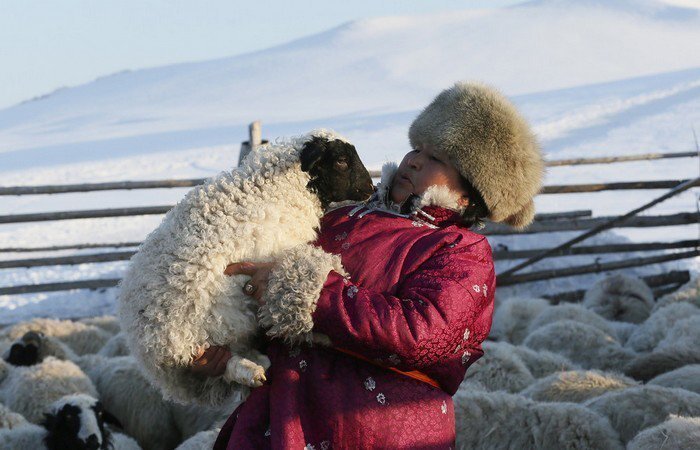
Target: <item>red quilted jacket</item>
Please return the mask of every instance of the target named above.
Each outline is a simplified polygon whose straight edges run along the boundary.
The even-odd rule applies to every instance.
[[[316,346],[287,347],[280,339],[269,340],[267,352],[272,364],[267,373],[268,383],[253,390],[247,400],[236,409],[220,433],[216,448],[240,449],[257,448],[357,449],[398,448],[441,449],[454,448],[455,424],[452,399],[469,365],[483,355],[481,344],[490,331],[496,282],[491,250],[486,238],[459,225],[457,213],[438,206],[427,206],[406,217],[392,212],[360,206],[348,206],[331,211],[323,217],[318,243],[326,252],[340,254],[349,279],[333,271],[328,274],[313,315],[314,331],[326,334],[335,346],[359,354],[364,360],[332,348]],[[437,387],[381,366],[391,366],[403,371],[418,371],[437,382]]]

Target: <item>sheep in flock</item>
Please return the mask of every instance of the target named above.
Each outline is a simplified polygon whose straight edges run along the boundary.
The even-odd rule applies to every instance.
[[[61,320],[41,318],[37,318],[29,321],[10,326],[0,331],[0,337],[5,337],[11,340],[20,338],[30,331],[39,332],[45,335],[55,337],[72,349],[78,355],[95,353],[100,350],[110,338],[111,334],[104,330],[96,326],[69,320]]]
[[[303,252],[322,259],[329,266],[343,273],[338,256],[331,256],[308,244],[314,240],[324,209],[330,202],[367,199],[373,191],[372,181],[351,144],[332,133],[323,130],[298,138],[258,147],[247,156],[239,168],[223,173],[192,189],[165,217],[160,226],[147,237],[134,257],[121,283],[119,314],[122,329],[127,335],[131,350],[153,383],[161,389],[166,397],[184,403],[220,404],[243,386],[260,386],[269,360],[255,349],[258,326],[255,316],[257,302],[241,292],[246,276],[227,277],[223,270],[231,263],[244,260],[271,261],[287,251]],[[227,345],[233,354],[222,377],[200,377],[188,370],[194,354],[210,345]],[[293,313],[271,310],[260,307],[260,323],[269,327],[271,315]],[[310,328],[299,332],[310,339]],[[270,329],[267,334],[273,336],[280,330]]]
[[[609,392],[600,396],[587,401],[584,405],[609,419],[610,423],[618,432],[622,440],[626,443],[636,436],[640,431],[663,422],[672,414],[687,416],[700,416],[700,395],[681,389],[649,385],[645,385]]]
[[[454,396],[457,448],[462,449],[498,450],[507,448],[516,449],[593,449],[620,450],[624,448],[617,433],[605,418],[580,405],[569,403],[538,403],[520,396],[503,392],[478,392],[465,383]]]
[[[212,449],[220,431],[220,428],[216,428],[211,430],[202,431],[194,435],[180,444],[175,450],[205,450]]]
[[[635,323],[641,323],[649,316],[654,303],[654,295],[650,288],[639,278],[619,274],[604,278],[586,291],[583,302],[583,306],[593,311],[608,320]]]
[[[53,402],[67,395],[82,393],[97,398],[97,392],[93,384],[84,372],[72,362],[49,357],[38,364],[26,367],[15,367],[0,359],[0,401],[13,411],[19,413],[32,423],[38,423],[42,420],[44,411]]]
[[[700,364],[689,364],[677,369],[660,375],[647,382],[648,385],[656,385],[674,388],[680,388],[700,394]]]
[[[618,374],[594,370],[590,371],[567,371],[559,372],[538,380],[521,392],[522,396],[541,402],[569,402],[580,403],[591,398],[599,396],[609,391],[623,389],[638,385],[636,381]]]
[[[700,442],[700,417],[684,417],[672,415],[668,420],[656,426],[647,429],[639,433],[627,446],[627,450],[657,450],[661,449],[688,450],[697,449]]]
[[[26,423],[10,429],[0,429],[0,448],[7,449],[41,449],[54,450],[63,449],[86,450],[108,449],[121,450],[136,450],[141,449],[134,440],[120,433],[112,433],[106,424],[118,424],[109,413],[105,411],[99,401],[89,395],[79,394],[62,397],[50,405],[43,411],[44,417],[40,425]]]
[[[573,304],[560,304],[543,310],[530,324],[528,328],[528,334],[541,327],[557,321],[566,320],[571,320],[593,326],[599,329],[608,335],[615,336],[616,332],[613,326],[599,315],[579,305]]]
[[[630,335],[624,346],[638,352],[651,352],[666,335],[671,328],[680,320],[687,318],[700,313],[700,309],[688,303],[682,302],[677,303],[672,303],[660,309],[656,309],[646,321],[638,325]]]
[[[563,320],[542,327],[536,330],[525,339],[524,345],[534,350],[546,350],[561,354],[582,367],[586,369],[616,370],[621,371],[625,364],[634,359],[634,353],[630,350],[623,348],[613,337],[590,325],[570,320]]]
[[[21,415],[12,411],[0,402],[0,429],[11,429],[28,423],[25,418]]]
[[[659,299],[654,306],[654,310],[659,309],[673,303],[679,302],[692,304],[700,309],[700,276],[696,276],[675,291],[665,295]]]
[[[626,375],[642,381],[647,381],[659,375],[689,364],[700,364],[700,325],[700,314],[677,321],[656,347],[653,352],[639,355],[629,362],[624,369]]]
[[[112,336],[118,334],[120,331],[120,326],[119,321],[117,317],[113,315],[104,315],[100,316],[88,317],[77,320],[79,322],[88,325],[95,326],[107,332]]]
[[[527,335],[530,322],[536,318],[541,312],[547,308],[551,307],[549,301],[539,298],[532,298],[510,297],[501,302],[497,302],[497,307],[494,314],[492,327],[490,333],[490,337],[496,340],[509,342],[512,344],[521,344]]]

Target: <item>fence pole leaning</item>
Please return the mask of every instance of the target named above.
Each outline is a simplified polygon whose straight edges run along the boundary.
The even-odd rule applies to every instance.
[[[500,275],[505,278],[524,268],[574,245],[575,244],[584,240],[605,230],[612,228],[617,224],[649,208],[693,187],[700,185],[700,176],[682,183],[661,196],[631,211],[624,215],[616,217],[558,246],[543,252],[509,269]]]

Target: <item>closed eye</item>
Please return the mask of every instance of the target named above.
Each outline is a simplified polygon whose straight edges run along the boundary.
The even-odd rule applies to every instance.
[[[335,168],[339,170],[344,171],[348,169],[348,164],[347,160],[339,160],[335,162]]]

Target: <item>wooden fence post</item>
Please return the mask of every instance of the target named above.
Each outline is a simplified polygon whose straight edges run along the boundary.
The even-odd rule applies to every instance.
[[[254,149],[258,146],[264,144],[268,143],[268,141],[262,139],[261,122],[259,121],[253,121],[249,126],[249,140],[242,142],[238,162],[239,167],[245,157]]]

